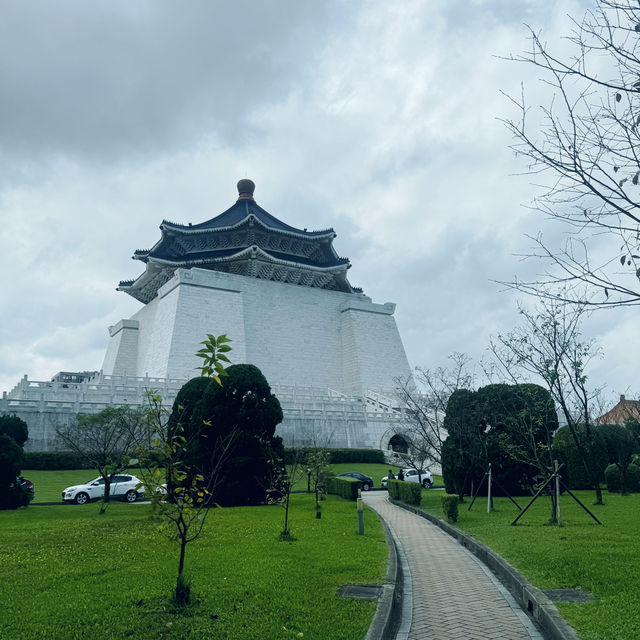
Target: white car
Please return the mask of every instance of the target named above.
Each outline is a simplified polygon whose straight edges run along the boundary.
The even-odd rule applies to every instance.
[[[104,497],[104,478],[98,477],[84,484],[76,485],[66,488],[62,493],[62,498],[63,502],[74,502],[77,504],[84,504]],[[131,503],[135,502],[138,498],[143,496],[144,492],[140,481],[137,477],[130,475],[115,475],[111,481],[110,490],[110,497],[114,499],[119,499]]]
[[[420,470],[420,472],[415,469],[403,469],[404,481],[417,483],[421,481],[423,488],[428,489],[433,485],[433,475],[427,470]],[[388,476],[384,476],[381,481],[382,488],[387,488],[387,484]]]

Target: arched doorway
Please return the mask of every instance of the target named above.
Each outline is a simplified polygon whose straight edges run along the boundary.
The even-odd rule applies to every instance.
[[[388,444],[388,448],[392,450],[397,453],[407,454],[408,450],[408,444],[404,437],[398,434],[396,434],[391,437]]]

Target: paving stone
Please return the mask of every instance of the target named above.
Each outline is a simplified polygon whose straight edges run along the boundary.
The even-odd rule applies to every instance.
[[[544,640],[525,615],[517,613],[518,606],[510,595],[500,588],[480,562],[452,538],[425,519],[392,504],[387,499],[387,494],[382,492],[371,492],[362,495],[366,504],[379,513],[391,527],[401,545],[410,568],[412,587],[412,618],[407,640]]]

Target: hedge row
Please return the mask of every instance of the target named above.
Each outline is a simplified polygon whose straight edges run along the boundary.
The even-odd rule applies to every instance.
[[[329,464],[348,463],[376,463],[385,464],[385,459],[384,452],[380,450],[370,449],[329,448]],[[298,455],[300,460],[304,462],[308,453],[316,450],[312,448],[304,448],[294,449],[290,448],[285,450],[285,464],[292,464]]]
[[[360,481],[354,478],[330,476],[327,481],[327,492],[330,494],[334,494],[346,499],[354,501],[358,499],[358,490],[360,487]]]
[[[420,506],[422,494],[422,488],[418,483],[401,481],[402,480],[388,480],[387,484],[389,495],[393,498],[411,505]]]
[[[24,452],[22,466],[23,470],[60,470],[83,469],[92,468],[90,464],[78,454],[67,451],[50,451],[46,452]]]

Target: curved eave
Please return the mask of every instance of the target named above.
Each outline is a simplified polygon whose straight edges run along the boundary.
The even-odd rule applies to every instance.
[[[304,269],[309,269],[321,272],[335,272],[346,271],[351,265],[347,259],[342,259],[338,262],[325,266],[295,261],[276,257],[256,246],[246,248],[226,256],[180,261],[179,262],[152,256],[149,257],[149,265],[154,264],[160,266],[172,268],[182,268],[197,267],[202,265],[217,264],[234,261],[240,259],[260,259],[277,264]]]

